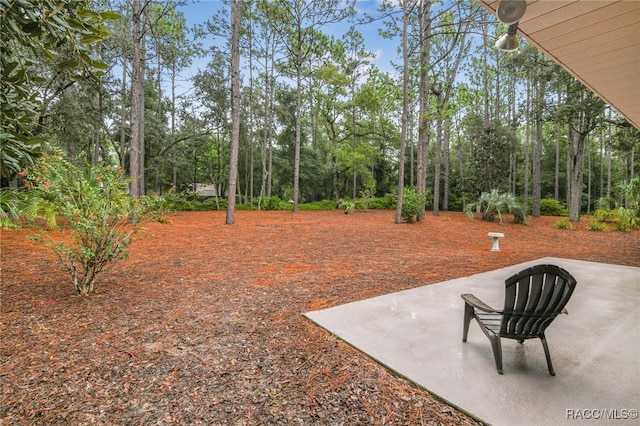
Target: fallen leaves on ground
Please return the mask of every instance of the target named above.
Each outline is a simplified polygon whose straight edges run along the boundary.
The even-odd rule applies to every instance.
[[[395,425],[474,425],[474,420],[388,370],[303,317],[306,312],[469,275],[548,256],[636,266],[640,266],[640,232],[588,232],[585,218],[571,231],[555,229],[556,217],[533,218],[530,226],[471,221],[462,214],[443,212],[415,224],[393,224],[393,211],[358,211],[345,215],[342,211],[258,212],[237,211],[234,225],[224,225],[225,212],[182,212],[166,216],[170,224],[148,223],[144,238],[133,243],[130,256],[99,277],[93,295],[78,298],[52,255],[39,245],[26,239],[27,231],[2,231],[2,287],[0,361],[1,388],[0,421],[4,424],[89,424],[290,425],[294,424]],[[504,232],[500,252],[491,252],[490,231]]]

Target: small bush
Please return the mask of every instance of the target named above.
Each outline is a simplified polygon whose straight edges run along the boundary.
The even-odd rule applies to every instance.
[[[564,219],[560,220],[555,223],[555,228],[558,229],[569,230],[573,229],[573,225],[571,221]]]
[[[391,210],[395,208],[397,199],[393,199],[389,194],[384,197],[379,197],[369,200],[368,208],[372,209]]]
[[[401,215],[404,220],[409,223],[412,223],[416,221],[418,215],[424,210],[426,202],[426,198],[424,194],[418,194],[413,187],[404,188],[404,192],[402,204]]]
[[[281,209],[280,205],[282,201],[279,197],[275,196],[270,196],[268,197],[263,197],[263,198],[259,200],[259,206],[260,210],[268,210],[270,211],[275,210],[279,210]]]
[[[339,202],[338,206],[343,209],[344,213],[347,214],[352,212],[355,210],[356,206],[355,202],[349,199],[344,199]]]
[[[568,216],[568,211],[563,203],[553,198],[546,198],[541,200],[540,213],[545,216]]]
[[[588,224],[588,228],[590,231],[599,232],[606,232],[607,228],[607,226],[605,223],[597,221],[598,220],[593,220]]]
[[[21,212],[40,233],[32,238],[50,248],[67,272],[77,295],[87,295],[93,290],[96,277],[113,261],[125,258],[128,254],[127,249],[138,229],[136,223],[158,218],[157,209],[164,203],[160,197],[144,197],[135,201],[128,197],[128,180],[121,169],[105,165],[80,169],[65,160],[61,153],[43,157],[42,162],[23,174],[26,191],[21,192],[22,202]],[[44,228],[40,227],[43,218],[51,229],[58,227],[57,219],[63,219],[63,230],[68,238],[56,239]]]
[[[597,209],[592,216],[595,221],[606,223],[614,223],[618,221],[617,210],[601,209]]]

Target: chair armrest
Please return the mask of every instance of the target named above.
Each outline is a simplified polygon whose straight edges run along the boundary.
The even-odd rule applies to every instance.
[[[472,294],[462,294],[461,296],[465,303],[477,309],[481,310],[485,312],[494,313],[502,313],[502,311],[495,309],[483,302]]]

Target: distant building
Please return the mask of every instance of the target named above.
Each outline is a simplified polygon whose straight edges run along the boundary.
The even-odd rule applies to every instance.
[[[218,192],[215,184],[210,184],[196,183],[196,192],[199,198],[203,199],[210,198],[218,196],[226,197],[226,190],[224,194],[218,194]]]

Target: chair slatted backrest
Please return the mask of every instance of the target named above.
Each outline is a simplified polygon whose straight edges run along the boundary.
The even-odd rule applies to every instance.
[[[536,265],[512,276],[506,280],[504,311],[500,335],[507,338],[522,339],[540,337],[548,326],[564,308],[573,293],[577,281],[569,272],[555,265]]]

